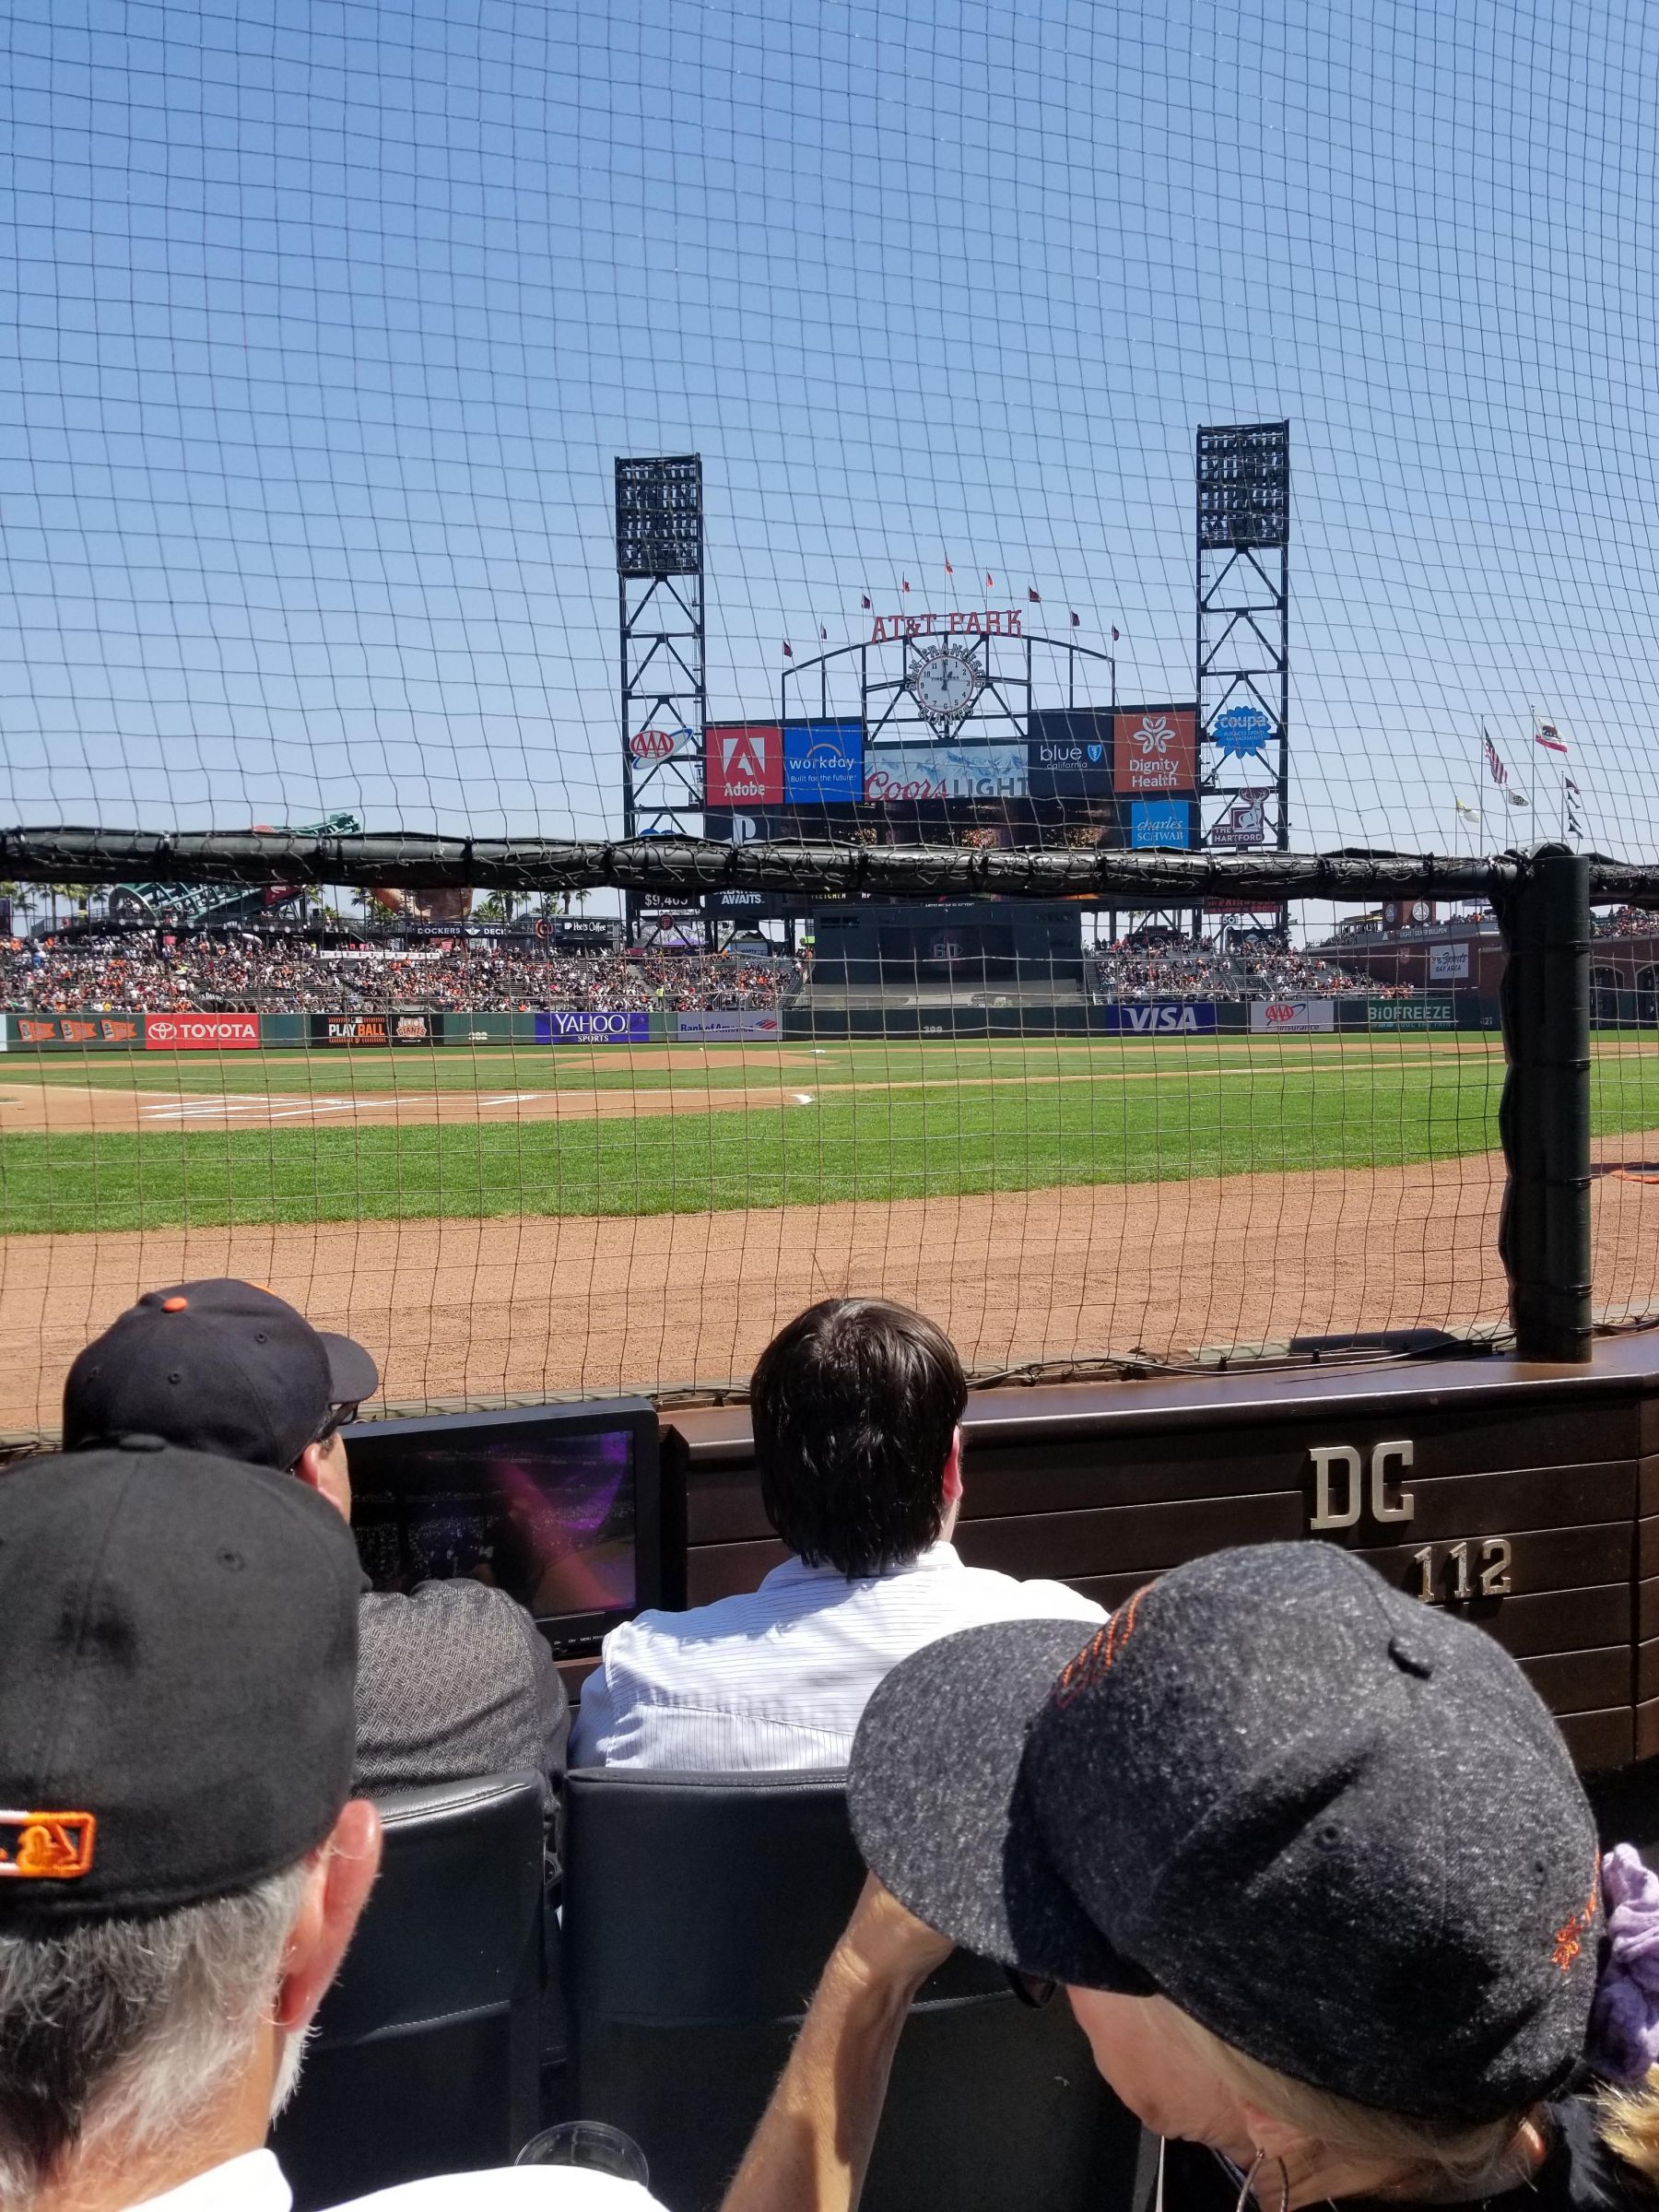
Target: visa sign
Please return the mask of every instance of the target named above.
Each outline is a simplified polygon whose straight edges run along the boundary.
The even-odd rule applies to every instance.
[[[1140,1004],[1116,1002],[1094,1008],[1091,1025],[1107,1033],[1145,1035],[1208,1034],[1217,1030],[1217,1007],[1215,1002],[1158,1002]]]

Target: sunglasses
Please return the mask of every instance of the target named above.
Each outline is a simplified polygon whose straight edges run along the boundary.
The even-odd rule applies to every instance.
[[[1051,2003],[1056,1994],[1058,1983],[1054,1980],[1028,1973],[1016,1968],[1005,1968],[1006,1978],[1012,1994],[1022,2006],[1034,2010],[1042,2009]]]

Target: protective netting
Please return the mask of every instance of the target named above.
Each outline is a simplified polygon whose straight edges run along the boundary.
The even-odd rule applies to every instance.
[[[0,823],[232,835],[261,826],[394,839],[659,836],[979,852],[1491,853],[1545,840],[1648,865],[1655,841],[1652,125],[1659,56],[1643,10],[1115,7],[718,6],[73,6],[27,0],[5,22],[6,340],[0,347]],[[1477,903],[1401,892],[1359,907],[1198,897],[919,908],[738,888],[700,896],[227,883],[161,863],[112,883],[15,884],[0,1110],[0,1429],[46,1421],[67,1355],[143,1283],[228,1269],[255,1275],[377,1346],[397,1401],[728,1381],[785,1313],[825,1289],[887,1288],[947,1319],[973,1364],[1215,1358],[1352,1333],[1499,1328],[1496,927]],[[1655,1304],[1657,936],[1646,915],[1603,903],[1594,953],[1594,1302],[1611,1319]]]

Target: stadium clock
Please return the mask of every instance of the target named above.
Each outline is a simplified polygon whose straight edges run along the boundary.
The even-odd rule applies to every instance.
[[[909,688],[924,716],[936,726],[949,727],[960,722],[971,708],[984,684],[983,673],[975,660],[960,648],[947,646],[922,653],[908,679]]]

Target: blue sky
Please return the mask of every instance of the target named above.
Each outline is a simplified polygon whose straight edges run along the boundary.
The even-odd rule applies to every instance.
[[[782,642],[857,635],[861,592],[893,606],[901,574],[948,606],[942,564],[1081,614],[1087,641],[1121,626],[1125,697],[1192,694],[1192,448],[1197,422],[1292,418],[1294,841],[1449,844],[1454,795],[1474,799],[1482,716],[1528,788],[1534,705],[1560,724],[1603,851],[1653,855],[1656,677],[1653,224],[1659,22],[1637,6],[1369,5],[845,5],[842,0],[339,6],[322,0],[156,6],[14,0],[6,25],[0,326],[0,816],[232,827],[350,806],[377,827],[586,831],[617,820],[616,597],[608,501],[616,453],[701,451],[709,501],[711,706],[759,715],[774,705]],[[1554,771],[1539,759],[1538,816],[1554,826]]]

